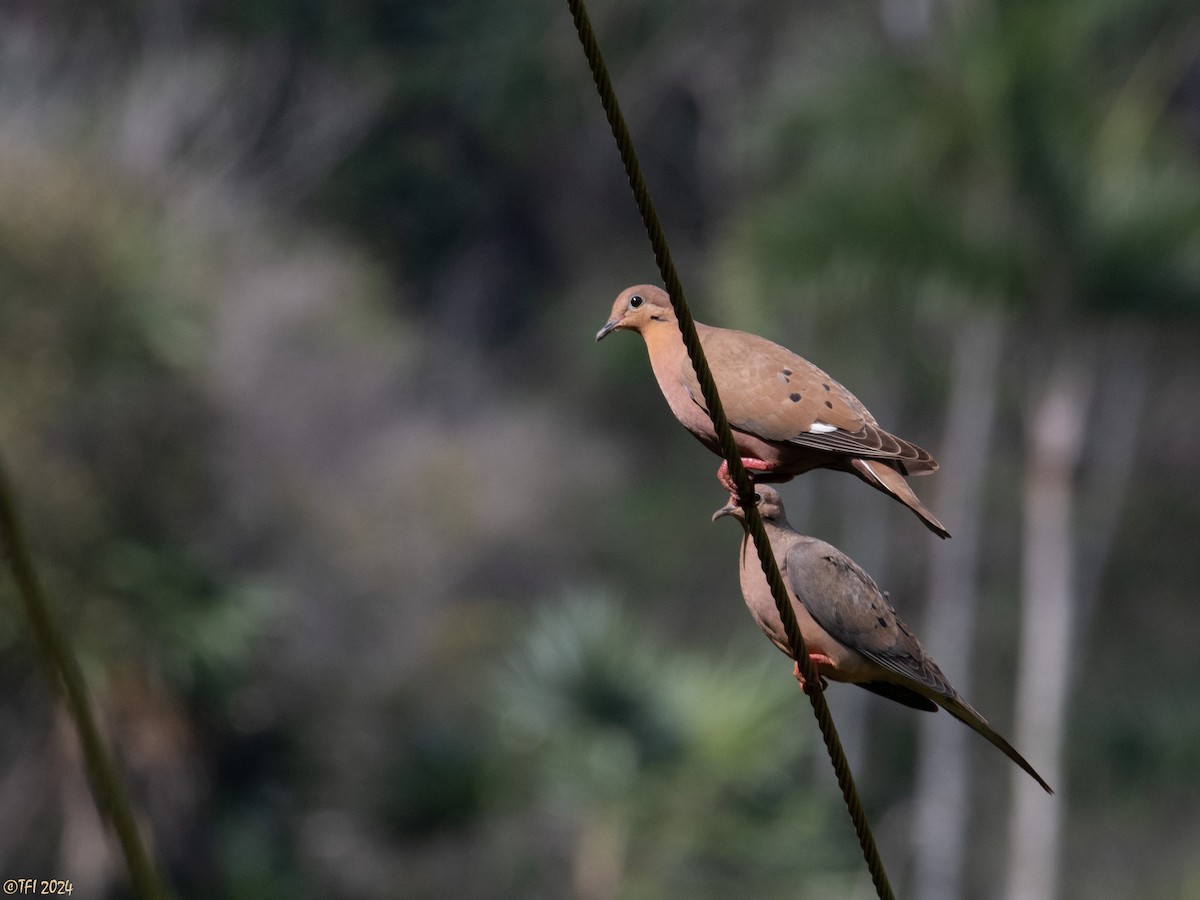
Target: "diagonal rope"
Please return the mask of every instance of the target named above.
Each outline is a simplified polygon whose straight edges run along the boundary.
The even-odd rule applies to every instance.
[[[126,860],[135,894],[145,900],[162,900],[166,895],[140,837],[131,805],[116,769],[100,735],[81,672],[68,642],[55,621],[31,560],[7,478],[0,467],[0,555],[5,555],[43,661],[47,666],[52,686],[60,692],[78,734],[94,797],[102,818],[108,820],[116,833]]]
[[[715,426],[721,451],[741,498],[752,498],[753,487],[741,459],[698,336],[677,271],[673,263],[662,226],[644,180],[628,130],[583,0],[567,0],[569,7],[645,227],[708,410]],[[894,897],[889,881],[828,705],[821,690],[813,689],[808,695],[879,899],[890,900]],[[783,625],[791,651],[808,685],[820,685],[820,676],[808,654],[758,509],[753,502],[743,502],[746,522]]]

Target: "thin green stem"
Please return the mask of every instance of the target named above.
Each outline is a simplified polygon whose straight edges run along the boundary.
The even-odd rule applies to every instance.
[[[122,848],[136,894],[147,900],[162,900],[167,896],[141,840],[132,807],[116,768],[102,740],[78,663],[50,608],[30,556],[8,478],[0,463],[0,550],[5,556],[41,657],[48,669],[53,686],[61,694],[78,734],[94,797],[102,817],[111,822]]]

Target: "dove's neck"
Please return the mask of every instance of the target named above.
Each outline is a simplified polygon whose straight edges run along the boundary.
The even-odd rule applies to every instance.
[[[657,380],[663,386],[665,378],[678,378],[679,368],[687,358],[686,348],[681,334],[675,322],[656,322],[643,329],[642,335],[645,341],[653,370]]]
[[[715,452],[719,453],[714,428],[697,390],[696,397],[692,392],[696,385],[691,363],[681,334],[675,322],[657,322],[642,332],[646,343],[654,376],[671,410],[681,424]],[[698,329],[703,336],[706,327],[697,323]]]

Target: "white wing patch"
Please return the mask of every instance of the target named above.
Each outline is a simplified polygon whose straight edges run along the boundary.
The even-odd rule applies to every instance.
[[[817,421],[814,421],[808,429],[809,433],[814,433],[819,434],[826,433],[830,433],[838,430],[837,426],[831,425]]]

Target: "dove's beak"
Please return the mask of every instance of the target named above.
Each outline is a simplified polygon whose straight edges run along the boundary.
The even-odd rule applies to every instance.
[[[620,318],[614,318],[605,323],[596,336],[597,343],[613,331],[617,329],[620,323]]]
[[[712,516],[712,522],[716,522],[720,518],[727,516],[733,516],[739,519],[744,519],[744,512],[735,498],[731,497],[728,503],[716,511]]]

